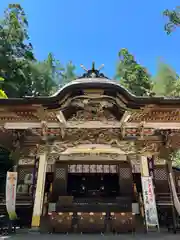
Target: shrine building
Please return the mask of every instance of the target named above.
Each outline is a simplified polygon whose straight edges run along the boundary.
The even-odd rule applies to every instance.
[[[97,70],[92,69],[79,78],[65,85],[55,95],[48,97],[29,97],[10,99],[0,99],[0,143],[3,151],[9,152],[9,157],[13,161],[12,166],[18,173],[16,208],[18,216],[27,215],[23,218],[33,228],[39,228],[48,221],[51,230],[61,232],[80,232],[97,231],[101,232],[112,231],[120,232],[134,230],[144,216],[142,186],[141,176],[152,176],[153,180],[155,198],[160,226],[163,212],[172,213],[172,192],[168,175],[172,168],[171,163],[171,154],[180,147],[178,140],[180,136],[180,98],[152,97],[138,97],[133,95],[115,81],[109,79]],[[174,182],[177,194],[180,193],[180,174],[178,170],[173,171]]]

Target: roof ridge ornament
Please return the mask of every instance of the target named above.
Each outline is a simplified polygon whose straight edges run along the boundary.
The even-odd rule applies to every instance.
[[[87,73],[85,73],[80,77],[78,78],[108,78],[102,73],[100,73],[100,70],[104,68],[104,64],[102,64],[97,70],[95,67],[95,62],[92,63],[92,68],[88,70],[86,67],[85,68],[83,64],[80,65],[80,67]]]

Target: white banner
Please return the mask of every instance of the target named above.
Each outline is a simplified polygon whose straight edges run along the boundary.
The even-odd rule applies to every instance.
[[[16,195],[17,179],[17,172],[7,172],[6,183],[6,208],[9,215],[10,219],[12,219],[16,218],[16,210],[15,212],[16,204]]]
[[[154,190],[152,179],[152,177],[141,177],[142,185],[143,194],[144,206],[145,214],[146,224],[147,228],[153,226],[157,226],[159,229],[159,225],[157,211],[155,199]]]

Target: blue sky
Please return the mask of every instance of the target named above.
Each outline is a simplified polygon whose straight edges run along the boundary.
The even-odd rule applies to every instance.
[[[94,59],[96,65],[105,64],[104,73],[110,77],[114,76],[116,65],[118,58],[118,51],[122,48],[127,48],[135,57],[138,62],[146,67],[153,75],[156,71],[158,58],[162,59],[173,67],[176,71],[180,73],[180,29],[175,32],[170,36],[166,35],[163,28],[165,21],[162,15],[162,11],[167,8],[172,9],[179,5],[179,0],[153,0],[149,1],[139,0],[91,0],[87,1],[79,0],[22,0],[17,3],[20,3],[26,12],[29,22],[29,33],[34,49],[36,57],[41,60],[47,56],[48,52],[54,53],[55,57],[64,64],[71,59],[76,66],[79,73],[79,66],[82,62],[88,69]],[[8,3],[14,3],[7,0],[0,0],[0,15],[2,15],[4,10],[8,5]]]

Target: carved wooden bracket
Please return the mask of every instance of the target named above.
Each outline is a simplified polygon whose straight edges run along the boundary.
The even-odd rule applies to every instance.
[[[50,145],[46,143],[44,144],[37,144],[36,147],[36,154],[39,155],[46,153],[48,156],[50,153],[51,149],[51,145]]]
[[[161,130],[160,133],[162,137],[162,141],[165,147],[171,152],[180,148],[180,130],[168,129],[166,130]]]
[[[141,140],[143,141],[138,141],[137,144],[138,153],[141,155],[150,155],[148,154],[152,155],[159,154],[161,146],[161,142],[157,142],[145,141]]]
[[[141,122],[138,129],[139,135],[141,140],[143,140],[144,136],[144,129],[145,121],[144,121],[142,122]]]

